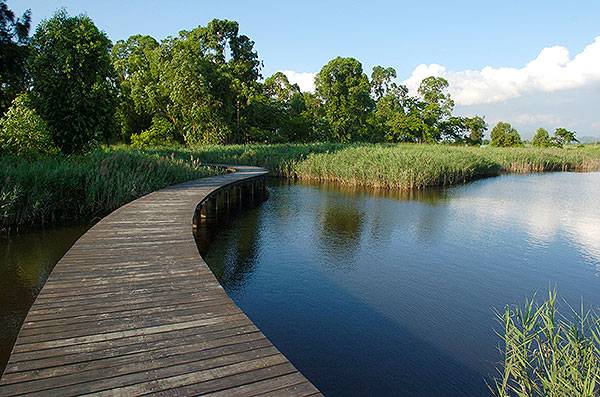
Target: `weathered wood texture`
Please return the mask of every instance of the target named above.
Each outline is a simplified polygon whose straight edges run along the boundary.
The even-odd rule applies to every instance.
[[[0,383],[0,395],[41,395],[64,396],[88,394],[133,396],[146,394],[181,395],[215,394],[248,396],[262,394],[291,395],[310,395],[319,393],[266,338],[226,294],[198,253],[192,230],[192,223],[197,205],[213,191],[228,185],[265,176],[266,170],[253,167],[236,167],[237,172],[176,185],[140,198],[116,210],[85,233],[57,264],[28,314]]]

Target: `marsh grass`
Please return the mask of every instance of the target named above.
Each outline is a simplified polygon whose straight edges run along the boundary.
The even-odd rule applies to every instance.
[[[184,159],[139,152],[127,149],[96,150],[86,156],[56,157],[43,157],[31,159],[8,155],[0,156],[0,229],[7,229],[25,225],[35,225],[87,221],[106,214],[132,200],[169,185],[225,172],[221,169],[201,166],[199,161],[190,158]]]
[[[323,144],[236,145],[228,146],[205,146],[189,148],[169,148],[147,149],[148,153],[167,155],[173,154],[181,159],[192,155],[204,162],[256,165],[268,168],[272,175],[310,180],[331,181],[349,185],[407,190],[434,186],[459,184],[475,179],[507,173],[522,173],[552,171],[600,171],[600,149],[588,148],[563,149],[559,148],[480,148],[439,145],[411,144]]]
[[[600,319],[596,312],[590,310],[585,311],[582,304],[577,310],[567,305],[567,314],[563,315],[558,310],[555,291],[550,291],[548,298],[541,304],[535,304],[535,300],[527,301],[523,307],[516,306],[506,306],[503,313],[498,313],[498,317],[503,327],[503,333],[499,333],[504,345],[503,350],[504,361],[499,369],[500,377],[496,378],[494,384],[490,389],[495,396],[595,396],[599,394],[600,368]]]
[[[136,198],[169,185],[214,174],[221,171],[202,167],[199,163],[241,164],[262,166],[269,169],[271,175],[298,179],[340,183],[346,185],[386,189],[413,190],[432,186],[460,184],[476,179],[508,172],[518,173],[552,171],[589,171],[600,170],[600,148],[561,149],[557,148],[479,148],[442,145],[408,144],[346,144],[315,143],[311,144],[298,144],[203,146],[188,148],[178,146],[136,149],[124,146],[95,151],[85,156],[24,158],[8,155],[0,156],[0,229],[29,225],[85,221],[103,215]]]

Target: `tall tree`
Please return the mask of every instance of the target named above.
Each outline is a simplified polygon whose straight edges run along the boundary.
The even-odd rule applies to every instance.
[[[422,80],[418,90],[422,102],[419,106],[420,115],[424,123],[427,127],[423,134],[421,140],[439,140],[442,134],[441,127],[441,123],[448,119],[451,115],[454,106],[454,102],[451,98],[450,94],[446,92],[449,84],[444,78],[431,76]]]
[[[290,83],[286,75],[281,72],[276,72],[274,75],[266,79],[263,87],[266,95],[271,99],[272,103],[271,112],[275,115],[276,125],[272,130],[272,134],[269,138],[270,141],[277,142],[290,142],[295,141],[306,142],[312,139],[313,126],[311,120],[307,113],[307,108],[304,95],[302,94],[298,85]]]
[[[557,128],[554,134],[557,141],[561,146],[567,145],[574,141],[579,142],[575,137],[576,133],[573,131],[569,131],[564,128]]]
[[[116,109],[118,88],[115,72],[109,56],[111,43],[107,36],[97,28],[89,17],[82,15],[70,17],[64,9],[55,13],[53,17],[40,23],[31,41],[32,49],[31,74],[33,79],[32,100],[35,108],[47,123],[56,145],[66,154],[83,150],[94,142],[109,139],[115,130],[114,114]]]
[[[29,9],[19,18],[15,19],[14,13],[8,9],[5,0],[0,0],[0,116],[7,110],[11,103],[18,93],[25,91],[27,85],[26,72],[26,66],[29,53],[29,34],[31,14]]]
[[[324,66],[315,78],[316,92],[324,103],[325,117],[331,129],[333,141],[348,142],[365,137],[367,116],[374,107],[375,103],[370,95],[371,87],[367,76],[363,72],[362,65],[356,59],[337,57]]]
[[[375,100],[375,101],[379,101],[388,91],[396,85],[393,81],[397,76],[395,69],[391,67],[385,68],[381,66],[376,66],[372,68],[371,81],[371,92]]]
[[[165,99],[159,92],[158,84],[159,70],[157,50],[159,44],[156,40],[149,36],[134,35],[125,40],[119,40],[112,49],[111,58],[119,80],[120,90],[120,103],[117,113],[117,118],[120,125],[123,139],[128,142],[132,134],[137,134],[151,127],[153,118],[161,115],[165,117],[167,113]]]

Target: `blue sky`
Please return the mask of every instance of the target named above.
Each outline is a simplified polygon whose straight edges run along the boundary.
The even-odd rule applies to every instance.
[[[457,102],[456,113],[466,115],[483,114],[490,125],[500,120],[511,122],[527,138],[540,126],[552,131],[559,126],[575,129],[579,136],[588,135],[600,136],[600,120],[594,119],[600,92],[600,43],[594,39],[600,35],[600,1],[477,1],[431,1],[427,2],[379,1],[221,1],[55,0],[7,0],[8,7],[19,14],[30,7],[34,26],[42,19],[50,17],[55,10],[63,6],[72,14],[86,13],[114,42],[138,33],[151,35],[159,40],[183,30],[206,24],[213,18],[236,20],[240,23],[240,30],[254,41],[264,65],[263,73],[265,77],[281,69],[304,86],[323,65],[336,56],[352,56],[362,62],[365,72],[369,73],[374,65],[393,66],[398,74],[398,81],[413,87],[424,72],[443,76],[450,81],[452,93]],[[586,65],[581,61],[568,65],[582,52]],[[594,62],[599,73],[592,73]],[[526,66],[537,58],[534,67]]]

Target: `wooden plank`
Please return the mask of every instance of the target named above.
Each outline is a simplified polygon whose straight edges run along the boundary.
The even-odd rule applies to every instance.
[[[264,177],[266,170],[250,167],[238,167],[237,172],[176,185],[145,196],[118,209],[95,225],[75,243],[55,267],[29,313],[20,332],[4,374],[0,380],[0,395],[77,395],[89,393],[125,395],[151,393],[170,395],[209,393],[236,395],[267,394],[305,395],[319,393],[266,338],[228,297],[198,253],[192,230],[193,215],[199,203],[220,187]]]

